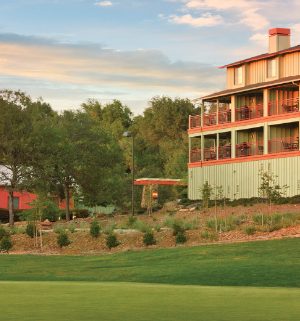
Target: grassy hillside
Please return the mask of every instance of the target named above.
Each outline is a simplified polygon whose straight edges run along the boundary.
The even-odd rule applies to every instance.
[[[158,283],[184,285],[242,286],[285,287],[300,287],[300,239],[287,239],[281,240],[233,244],[204,246],[200,247],[151,250],[139,252],[131,252],[101,256],[22,256],[4,255],[0,256],[0,280],[9,281],[81,281]]]

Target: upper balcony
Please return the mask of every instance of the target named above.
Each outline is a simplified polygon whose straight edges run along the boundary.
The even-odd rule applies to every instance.
[[[263,121],[267,121],[267,118],[273,119],[280,116],[290,114],[287,118],[294,117],[291,114],[295,114],[295,117],[299,117],[300,108],[299,107],[299,86],[293,83],[287,85],[283,85],[270,89],[258,90],[245,94],[241,94],[204,101],[201,115],[190,116],[189,125],[189,129],[209,130],[214,127],[225,124],[245,122],[253,124],[253,120],[258,122]],[[222,126],[227,128],[230,126]]]

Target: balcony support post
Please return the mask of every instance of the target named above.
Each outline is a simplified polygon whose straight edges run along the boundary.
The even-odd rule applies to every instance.
[[[231,122],[235,122],[236,106],[236,97],[237,96],[233,95],[231,97]]]
[[[263,151],[264,155],[267,155],[269,151],[268,150],[269,134],[269,128],[268,124],[264,124],[264,133],[263,137],[264,141],[264,147]]]
[[[236,158],[236,130],[234,129],[232,130],[231,131],[231,158]]]
[[[204,108],[205,110],[204,102],[203,102],[200,107],[200,126],[201,128],[204,127]]]
[[[216,160],[220,159],[219,158],[219,133],[215,134],[217,135],[216,144]]]
[[[188,138],[189,148],[189,163],[191,163],[191,137]]]
[[[300,122],[299,120],[298,131],[298,148],[300,151]],[[300,100],[299,98],[299,102],[300,104]],[[300,96],[299,97],[300,99]]]
[[[219,99],[217,99],[216,114],[216,125],[220,124],[219,123]]]
[[[204,145],[205,147],[204,142],[204,136],[205,135],[201,134],[201,161],[204,161]]]
[[[268,109],[269,97],[269,91],[268,89],[264,89],[263,92],[263,117],[267,117],[269,113]]]

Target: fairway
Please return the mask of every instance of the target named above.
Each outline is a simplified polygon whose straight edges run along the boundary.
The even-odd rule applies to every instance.
[[[189,248],[182,247],[176,248],[122,253],[98,256],[34,256],[0,255],[0,321],[120,321],[254,321],[300,321],[300,238],[282,240],[206,246]]]
[[[1,282],[0,307],[0,321],[93,321],[97,320],[112,321],[201,321],[295,321],[299,320],[300,312],[300,289],[261,288],[249,287],[212,287],[190,286],[155,285],[132,283],[95,283],[73,282]]]

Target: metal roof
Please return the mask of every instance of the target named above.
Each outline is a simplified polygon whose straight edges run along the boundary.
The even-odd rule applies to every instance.
[[[282,78],[276,80],[265,82],[249,85],[242,87],[233,89],[229,89],[218,92],[202,97],[202,100],[206,100],[215,99],[222,97],[224,97],[242,92],[249,91],[257,89],[261,89],[272,86],[284,84],[296,81],[300,81],[300,75],[296,75],[298,76],[293,76]]]
[[[235,62],[219,67],[221,69],[236,66],[241,65],[248,62],[258,61],[259,60],[266,59],[278,56],[279,55],[295,52],[300,51],[300,45],[296,45],[298,46],[290,47],[290,48],[279,51],[272,53],[267,53],[259,55],[242,60]]]

